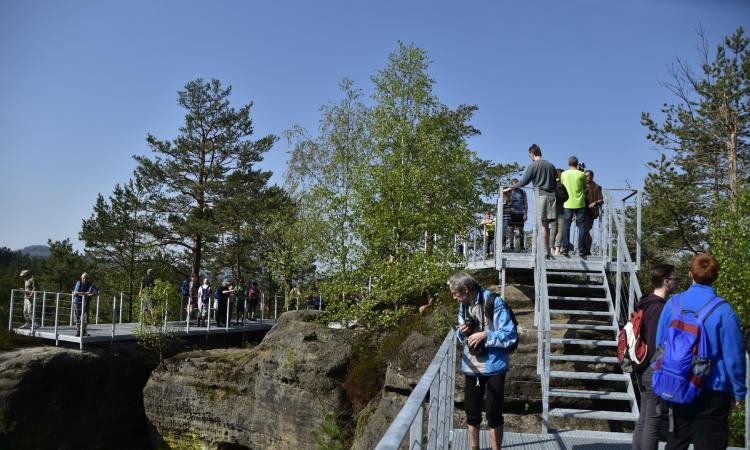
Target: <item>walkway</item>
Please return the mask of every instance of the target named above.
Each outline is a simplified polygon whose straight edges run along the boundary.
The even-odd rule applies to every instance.
[[[121,323],[113,324],[87,325],[88,336],[80,337],[75,337],[75,326],[59,326],[56,334],[53,326],[38,327],[33,330],[20,328],[14,328],[12,331],[20,335],[36,337],[49,340],[76,343],[80,345],[107,342],[118,342],[135,341],[137,337],[137,331],[140,327],[140,323]],[[229,328],[212,326],[212,328],[191,326],[188,330],[184,321],[180,322],[168,322],[167,332],[180,336],[216,335],[262,331],[267,331],[275,324],[275,320],[264,320],[255,322],[251,321],[242,326],[230,326]]]

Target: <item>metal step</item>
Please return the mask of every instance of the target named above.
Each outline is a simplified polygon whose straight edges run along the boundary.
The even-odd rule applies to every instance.
[[[608,420],[629,421],[636,422],[639,416],[631,412],[601,411],[593,410],[570,409],[556,408],[549,411],[549,415],[555,417]]]
[[[605,298],[579,297],[570,296],[548,296],[548,300],[553,300],[576,301],[599,302],[607,302],[609,301]]]
[[[600,391],[592,390],[580,390],[556,388],[550,388],[549,395],[554,397],[577,398],[612,400],[633,401],[634,397],[625,392]]]
[[[558,283],[548,283],[547,286],[550,287],[573,288],[577,288],[598,289],[604,289],[604,286],[596,284],[578,284]]]
[[[559,271],[547,270],[547,275],[566,276],[579,276],[596,277],[603,278],[603,275],[599,272],[581,272]]]
[[[626,374],[588,372],[555,371],[550,371],[549,374],[550,378],[557,378],[580,379],[589,380],[612,381],[630,381],[630,375]]]
[[[600,316],[610,316],[610,317],[614,315],[614,313],[609,311],[597,311],[575,310],[549,310],[550,315],[554,314],[573,315],[577,315]]]
[[[618,344],[617,341],[601,340],[579,339],[558,338],[554,338],[550,340],[552,344],[573,345],[578,345],[590,347],[617,347]]]
[[[614,331],[619,331],[617,327],[609,325],[600,325],[578,324],[559,324],[554,323],[550,324],[551,328],[565,329],[584,330],[591,330]]]
[[[597,363],[618,364],[618,358],[609,356],[585,355],[566,355],[550,354],[550,361],[586,362]]]

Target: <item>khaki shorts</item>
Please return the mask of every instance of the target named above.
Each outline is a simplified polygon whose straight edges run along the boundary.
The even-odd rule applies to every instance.
[[[554,195],[539,194],[538,198],[539,200],[538,202],[539,210],[538,214],[540,215],[542,220],[556,220],[557,216],[556,207],[556,199]]]

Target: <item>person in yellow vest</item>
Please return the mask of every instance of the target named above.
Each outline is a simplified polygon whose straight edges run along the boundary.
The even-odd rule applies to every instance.
[[[579,162],[576,156],[572,156],[568,158],[568,164],[569,168],[561,174],[561,181],[568,193],[568,199],[564,204],[565,224],[565,228],[563,232],[563,242],[562,255],[568,257],[570,248],[570,229],[574,216],[578,233],[577,241],[580,255],[585,256],[585,233],[586,215],[587,208],[585,196],[586,186],[586,176],[578,167]]]

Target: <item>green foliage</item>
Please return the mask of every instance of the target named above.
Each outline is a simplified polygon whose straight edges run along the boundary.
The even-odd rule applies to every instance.
[[[180,306],[180,299],[172,284],[156,279],[153,287],[144,289],[138,298],[141,305],[134,317],[142,324],[135,332],[137,340],[142,346],[152,351],[162,360],[166,349],[178,339],[176,335],[164,321],[165,311],[174,314]]]
[[[87,253],[99,263],[99,286],[112,292],[125,292],[127,300],[133,298],[139,285],[140,275],[143,271],[144,263],[154,252],[145,231],[152,219],[146,208],[146,193],[140,180],[135,179],[123,185],[117,184],[108,201],[99,193],[91,217],[83,221],[79,237],[85,244]],[[128,317],[132,317],[132,302],[128,302]]]
[[[750,189],[742,189],[735,199],[729,199],[721,203],[716,210],[710,226],[711,246],[711,251],[720,263],[720,275],[715,285],[717,290],[727,301],[733,305],[739,316],[743,325],[750,320]]]
[[[62,241],[57,241],[47,240],[52,254],[45,260],[40,272],[35,275],[36,279],[44,289],[59,292],[72,292],[76,282],[84,271],[91,273],[94,266],[90,261],[78,252],[74,251],[70,239],[66,239]]]
[[[150,134],[146,141],[155,155],[154,159],[144,156],[134,156],[139,165],[136,171],[137,177],[142,180],[150,195],[148,208],[155,216],[148,231],[161,246],[190,251],[192,273],[200,273],[205,242],[215,243],[218,249],[228,249],[233,256],[239,253],[246,242],[241,239],[242,227],[255,200],[264,193],[271,173],[256,169],[255,165],[262,160],[262,155],[272,147],[277,137],[269,135],[255,141],[249,139],[253,132],[253,125],[250,115],[252,102],[236,109],[230,105],[231,86],[225,89],[217,79],[207,82],[197,79],[188,83],[178,94],[178,103],[186,110],[185,121],[177,138],[172,141],[158,139]]]
[[[374,106],[365,106],[360,91],[348,80],[342,81],[343,100],[338,104],[323,107],[318,138],[312,138],[298,128],[288,134],[294,146],[286,179],[302,205],[301,225],[324,278],[320,288],[326,301],[328,310],[321,320],[357,320],[368,325],[392,326],[441,287],[457,260],[453,253],[454,236],[462,234],[475,222],[475,214],[484,209],[483,196],[497,190],[501,177],[519,169],[517,165],[504,166],[481,160],[467,147],[467,140],[480,132],[469,123],[477,107],[464,105],[452,109],[441,103],[433,92],[434,81],[428,74],[429,61],[425,50],[400,43],[398,49],[389,55],[387,66],[372,77]],[[366,289],[371,281],[373,290]]]
[[[312,432],[313,441],[315,444],[317,450],[346,450],[347,432],[337,423],[336,414],[332,412],[327,412],[319,429]]]
[[[650,130],[647,138],[657,145],[661,153],[660,159],[649,164],[651,169],[644,186],[647,197],[644,212],[644,249],[654,254],[646,256],[661,259],[684,253],[694,254],[705,250],[708,244],[708,224],[716,207],[724,198],[734,198],[742,187],[750,161],[750,43],[741,27],[732,35],[728,37],[717,47],[714,59],[710,59],[706,40],[702,40],[700,73],[696,73],[684,61],[678,60],[671,70],[672,79],[666,86],[679,102],[662,107],[663,122],[659,124],[649,113],[642,113],[642,123]]]

